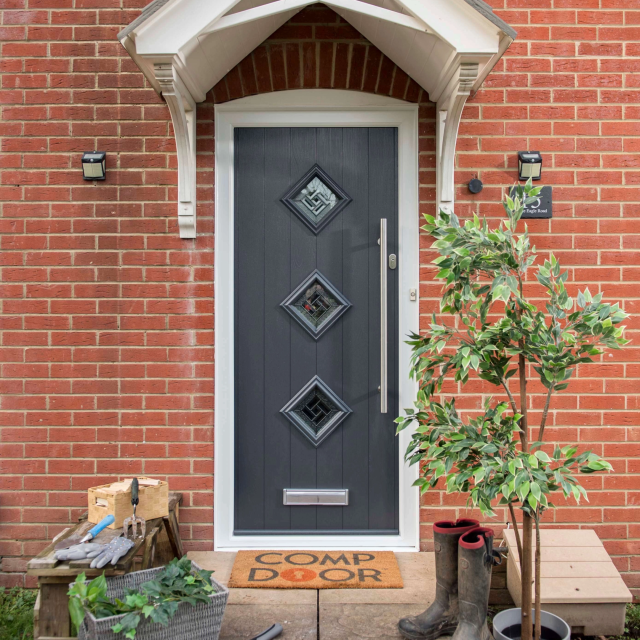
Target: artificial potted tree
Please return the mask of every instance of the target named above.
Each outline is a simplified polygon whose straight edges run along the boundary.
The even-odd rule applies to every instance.
[[[525,206],[535,200],[540,190],[529,182],[504,198],[505,220],[492,230],[486,221],[475,216],[461,225],[453,213],[440,212],[439,217],[425,216],[427,224],[421,227],[436,239],[432,246],[441,254],[434,262],[440,269],[436,277],[444,281],[439,317],[435,313],[425,335],[411,335],[412,357],[411,376],[420,383],[415,407],[397,419],[398,431],[414,425],[415,429],[406,460],[421,467],[421,476],[416,482],[422,493],[440,484],[449,492],[467,493],[471,504],[485,516],[495,516],[495,506],[506,508],[516,533],[522,575],[521,640],[540,639],[545,616],[540,609],[540,520],[546,510],[554,507],[551,494],[561,491],[566,498],[588,498],[575,474],[611,470],[611,465],[591,451],[578,452],[578,447],[544,444],[545,428],[553,395],[565,389],[578,365],[590,363],[606,349],[617,349],[626,343],[620,323],[627,317],[617,304],[604,303],[601,295],[579,290],[574,300],[564,287],[568,277],[554,256],[535,266],[535,281],[530,275],[537,257],[526,228],[521,236],[515,233]],[[435,401],[447,376],[464,386],[473,375],[493,384],[502,400],[488,399],[481,415],[465,420],[458,415],[454,399]],[[538,425],[528,423],[529,394],[527,381],[537,378],[546,390],[544,406]],[[536,535],[535,598],[532,593],[533,529]],[[515,511],[522,511],[521,537]],[[531,303],[532,297],[544,300],[543,305]],[[535,615],[532,619],[532,604],[535,599]]]

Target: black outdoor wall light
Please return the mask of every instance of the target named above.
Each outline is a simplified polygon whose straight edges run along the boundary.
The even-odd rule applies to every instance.
[[[540,152],[536,151],[518,151],[518,162],[519,180],[527,180],[530,178],[535,181],[541,179],[542,159]]]
[[[96,151],[91,152],[84,152],[82,158],[83,179],[87,180],[106,180],[106,152]]]
[[[475,177],[469,181],[468,186],[468,190],[473,194],[477,194],[481,192],[483,188],[483,183],[479,178]]]

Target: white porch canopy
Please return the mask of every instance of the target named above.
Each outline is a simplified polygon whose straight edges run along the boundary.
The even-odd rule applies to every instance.
[[[204,100],[207,92],[231,69],[294,15],[317,0],[276,0],[265,3],[261,0],[153,0],[135,21],[118,34],[118,38],[157,92],[164,97],[169,107],[175,132],[178,158],[178,213],[180,238],[196,238],[196,187],[195,120],[196,103]],[[492,8],[481,0],[323,0],[428,92],[431,101],[437,104],[437,200],[440,207],[451,210],[454,198],[454,152],[460,118],[468,96],[476,92],[490,71],[516,36],[515,31],[493,13]]]

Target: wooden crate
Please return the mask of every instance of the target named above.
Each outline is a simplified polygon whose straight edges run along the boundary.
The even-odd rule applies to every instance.
[[[124,519],[132,515],[133,509],[131,502],[131,492],[130,488],[117,491],[110,490],[111,484],[88,488],[88,520],[93,523],[97,523],[107,515],[114,515],[116,521],[108,528],[113,529],[122,528]],[[168,516],[169,512],[169,490],[168,483],[161,480],[157,486],[146,486],[140,483],[139,490],[139,503],[135,514],[146,520]],[[137,478],[140,482],[147,478]]]
[[[632,602],[632,596],[594,530],[558,530],[542,529],[541,534],[541,602],[543,610],[560,616],[571,626],[572,632],[587,636],[610,636],[621,635],[624,631],[626,603]],[[521,603],[521,574],[519,557],[514,531],[510,529],[503,532],[509,551],[507,570],[507,583],[509,591],[518,607]]]

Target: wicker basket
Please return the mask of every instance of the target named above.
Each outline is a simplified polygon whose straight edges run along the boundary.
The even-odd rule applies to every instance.
[[[167,627],[143,618],[136,630],[136,640],[218,640],[225,608],[229,593],[227,588],[220,584],[212,578],[211,582],[218,592],[209,596],[211,604],[198,603],[195,607],[185,602],[180,603],[175,615],[170,619]],[[121,620],[125,614],[97,619],[88,611],[78,634],[79,640],[124,640],[124,633],[115,634],[110,628]],[[123,599],[125,588],[137,589],[143,583],[153,579],[164,568],[158,568],[130,573],[122,576],[107,578],[107,597],[112,600],[116,598]],[[192,562],[192,569],[199,570],[199,566]]]

